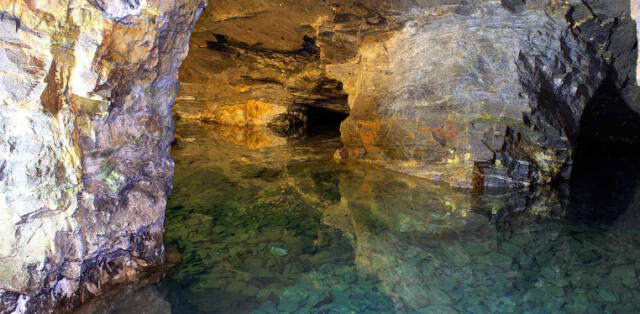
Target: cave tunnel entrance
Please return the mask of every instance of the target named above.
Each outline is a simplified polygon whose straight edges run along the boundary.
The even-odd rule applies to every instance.
[[[568,213],[571,219],[594,222],[613,223],[619,216],[628,211],[639,210],[637,202],[637,196],[640,185],[640,164],[638,160],[640,153],[640,115],[631,109],[609,75],[586,107],[581,120],[581,129],[570,184],[570,203]]]
[[[309,106],[307,109],[307,124],[308,132],[309,136],[322,135],[340,137],[340,124],[348,117],[348,113],[328,109],[314,106]]]
[[[342,82],[334,79],[326,79],[317,83],[313,88],[311,94],[314,95],[314,99],[300,105],[306,106],[306,124],[309,136],[320,135],[335,136],[340,137],[340,124],[348,117],[350,110],[348,103],[348,94],[344,91]]]

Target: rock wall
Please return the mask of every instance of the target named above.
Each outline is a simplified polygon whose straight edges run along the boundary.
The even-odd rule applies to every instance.
[[[542,4],[536,6],[532,3],[517,15],[495,1],[479,4],[427,7],[396,33],[367,37],[360,47],[358,57],[347,63],[328,66],[328,72],[344,82],[352,110],[351,116],[341,125],[345,147],[342,155],[363,160],[403,172],[447,182],[452,186],[470,188],[477,185],[514,187],[547,182],[559,175],[570,162],[571,141],[578,131],[581,112],[603,77],[601,62],[585,43],[580,41],[571,34],[561,12]]]
[[[171,107],[177,91],[177,69],[188,51],[189,35],[205,2],[200,0],[163,1],[157,0],[89,0],[19,1],[0,2],[0,234],[3,239],[0,249],[0,312],[27,312],[66,311],[111,285],[137,279],[140,272],[163,263],[162,229],[167,194],[170,190],[173,165],[169,152],[173,131]]]
[[[208,45],[204,47],[193,47],[181,73],[181,83],[183,87],[180,91],[175,109],[176,116],[180,118],[203,120],[227,125],[246,126],[261,126],[279,124],[296,124],[304,123],[308,105],[348,113],[347,96],[343,91],[340,83],[327,77],[320,66],[317,56],[305,50],[282,52],[258,49],[237,43],[229,43],[222,39],[215,42],[207,41]]]
[[[640,112],[640,90],[636,84],[637,50],[636,24],[633,17],[634,2],[630,0],[614,0],[610,1],[598,0],[588,0],[573,4],[567,16],[571,23],[574,34],[586,41],[602,53],[602,57],[609,65],[607,72],[607,79],[612,81],[628,106],[636,112]]]
[[[305,116],[297,104],[310,105],[309,99],[331,104],[328,109],[351,113],[341,128],[344,148],[335,156],[364,161],[409,174],[444,181],[455,187],[520,187],[546,183],[570,175],[583,110],[604,80],[612,80],[631,108],[640,110],[634,70],[637,59],[635,29],[628,0],[601,1],[595,0],[564,2],[542,0],[462,1],[351,1],[295,2],[268,0],[256,5],[250,1],[221,2],[206,13],[191,42],[195,52],[182,69],[183,77],[189,88],[181,91],[177,112],[180,116],[238,125],[265,124]],[[329,80],[338,83],[348,96],[348,108],[336,107],[335,97],[313,91],[315,86]]]
[[[640,23],[638,23],[638,12],[640,8],[640,2],[637,0],[630,0],[630,7],[632,19],[636,21],[636,32],[638,40],[640,41]],[[636,82],[640,82],[640,51],[638,51],[638,57],[636,71]]]
[[[272,0],[260,1],[241,0],[237,1],[220,1],[206,10],[194,32],[190,53],[181,71],[181,82],[184,86],[179,93],[175,110],[177,116],[181,118],[203,120],[222,124],[243,126],[304,124],[306,117],[306,107],[313,106],[344,113],[348,112],[347,95],[343,92],[341,84],[327,76],[319,59],[319,50],[314,39],[316,32],[315,25],[325,16],[331,15],[331,8],[329,4],[317,0],[291,1]]]

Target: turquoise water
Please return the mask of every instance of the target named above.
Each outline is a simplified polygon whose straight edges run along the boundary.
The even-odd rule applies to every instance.
[[[154,313],[628,313],[640,311],[640,284],[637,276],[640,265],[639,200],[633,184],[610,203],[622,214],[606,221],[567,218],[600,209],[590,207],[589,190],[573,191],[574,197],[567,197],[562,189],[478,194],[463,193],[435,183],[360,164],[337,163],[332,156],[340,144],[338,139],[329,135],[304,137],[287,140],[270,135],[267,130],[248,130],[178,123],[179,138],[173,151],[177,169],[166,218],[166,242],[171,260],[180,261],[160,283],[128,294],[111,313],[139,313],[142,307]],[[608,211],[605,194],[592,203]]]

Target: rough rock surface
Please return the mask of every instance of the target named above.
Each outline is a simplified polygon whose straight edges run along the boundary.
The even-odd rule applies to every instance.
[[[193,55],[189,57],[181,73],[189,87],[181,91],[177,113],[182,117],[192,117],[228,124],[261,124],[306,119],[304,108],[311,103],[297,100],[304,98],[333,104],[324,108],[351,114],[341,127],[344,148],[335,156],[364,161],[414,175],[444,181],[455,187],[519,187],[549,182],[570,175],[582,114],[588,102],[605,79],[614,81],[630,107],[637,109],[637,85],[633,84],[637,50],[633,22],[628,0],[603,1],[593,0],[564,2],[539,0],[533,1],[325,1],[312,5],[306,1],[293,3],[279,0],[268,0],[256,5],[247,1],[223,1],[206,13],[192,40]],[[340,109],[332,95],[314,92],[314,86],[333,79],[348,96],[348,108]]]
[[[198,15],[205,3],[199,0],[163,1],[96,0],[90,1],[57,0],[53,1],[5,1],[0,4],[0,237],[0,312],[27,312],[66,311],[112,284],[134,280],[141,271],[161,264],[163,260],[162,230],[166,199],[174,166],[169,154],[173,131],[171,108],[177,89],[177,74],[180,63],[188,51],[189,34]]]
[[[640,1],[636,0],[630,0],[630,4],[631,14],[632,18],[636,21],[636,32],[639,42],[640,40],[640,23],[638,23],[638,15],[640,7]],[[638,50],[637,64],[636,71],[636,82],[640,82],[640,51],[636,46],[636,50]]]
[[[242,44],[227,42],[224,37],[219,37],[217,41],[207,41],[207,46],[202,47],[194,46],[181,72],[181,87],[175,109],[176,115],[181,118],[205,120],[227,125],[250,126],[277,124],[293,124],[305,122],[307,106],[311,106],[348,113],[347,96],[342,90],[342,84],[327,77],[321,68],[316,54],[302,48],[296,51],[282,52],[259,49]]]
[[[640,112],[640,90],[636,82],[637,52],[637,48],[635,14],[633,10],[637,10],[635,0],[585,0],[573,4],[568,13],[567,18],[571,22],[574,33],[587,41],[601,52],[603,58],[610,66],[607,73],[609,80],[613,81],[628,106],[637,112]]]
[[[344,148],[343,156],[361,159],[393,169],[445,181],[453,186],[470,188],[478,184],[489,186],[524,186],[534,183],[545,183],[559,175],[570,162],[571,147],[570,142],[578,131],[581,112],[603,77],[601,62],[587,46],[572,35],[563,21],[548,7],[529,7],[521,13],[514,14],[499,3],[487,3],[428,9],[419,18],[406,24],[401,31],[367,38],[361,46],[358,61],[329,66],[329,72],[344,82],[346,91],[350,94],[351,115],[342,125]]]

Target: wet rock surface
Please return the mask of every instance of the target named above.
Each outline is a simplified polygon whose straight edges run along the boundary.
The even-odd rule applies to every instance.
[[[249,313],[314,312],[341,313],[364,312],[429,313],[489,312],[494,313],[532,312],[634,312],[640,308],[635,295],[638,290],[637,229],[631,227],[639,207],[633,196],[638,186],[636,181],[616,206],[629,209],[609,223],[566,219],[567,211],[576,212],[584,203],[566,205],[567,197],[562,189],[476,194],[462,193],[444,185],[360,163],[335,163],[331,156],[338,143],[337,138],[309,137],[276,145],[252,148],[220,136],[224,127],[178,123],[178,132],[182,138],[173,151],[177,166],[175,194],[170,198],[166,224],[168,245],[176,247],[183,261],[159,284],[150,287],[169,303],[173,313]],[[583,187],[582,195],[594,192]],[[103,304],[106,310],[114,305]]]
[[[637,0],[631,0],[630,3],[631,16],[636,22],[636,32],[638,35],[638,39],[640,42],[640,23],[637,22],[638,14],[640,7],[640,2]],[[638,61],[636,69],[636,83],[640,82],[640,55],[639,53]],[[640,53],[640,51],[637,52]]]
[[[637,9],[637,2],[624,0],[603,1],[599,0],[588,0],[573,5],[569,12],[568,17],[571,22],[574,33],[587,41],[602,52],[602,58],[610,64],[609,75],[611,80],[615,82],[616,87],[624,98],[625,103],[636,112],[640,111],[640,93],[636,77],[638,60],[637,41],[633,39],[637,33],[637,26],[634,20]]]
[[[207,41],[207,47],[193,47],[181,73],[181,87],[174,113],[180,118],[214,122],[220,124],[242,126],[262,126],[271,125],[286,126],[301,125],[305,123],[309,106],[345,113],[349,112],[346,95],[340,82],[328,78],[321,68],[317,55],[302,48],[296,51],[285,52],[271,51],[249,46],[245,44],[229,42],[220,35],[215,42]]]
[[[571,141],[578,132],[580,113],[603,78],[601,62],[586,45],[572,36],[560,14],[545,6],[537,7],[532,3],[523,13],[516,15],[493,1],[465,6],[467,14],[459,14],[459,8],[427,8],[423,17],[413,20],[397,33],[367,38],[361,46],[358,62],[329,66],[329,72],[343,80],[352,107],[351,116],[341,125],[346,155],[403,172],[444,181],[455,187],[471,188],[475,186],[502,187],[527,186],[534,183],[547,183],[557,176],[566,175],[571,159]]]
[[[584,108],[605,78],[613,81],[630,109],[638,106],[634,69],[637,61],[635,26],[628,0],[566,2],[551,1],[329,1],[309,3],[268,0],[256,5],[244,1],[224,2],[206,11],[191,44],[195,52],[187,61],[181,73],[190,87],[181,92],[177,112],[181,116],[237,125],[303,122],[310,115],[303,109],[315,105],[350,114],[342,126],[343,149],[337,156],[372,163],[397,171],[444,182],[459,188],[498,187],[522,187],[569,178]],[[320,91],[317,87],[331,81],[341,86]]]
[[[0,234],[3,239],[0,250],[0,312],[39,313],[54,311],[66,312],[111,285],[136,280],[141,272],[162,263],[164,254],[162,238],[164,211],[174,165],[169,155],[173,131],[171,108],[177,89],[177,70],[188,49],[189,34],[204,1],[127,1],[123,0],[61,1],[4,1],[0,5]]]

